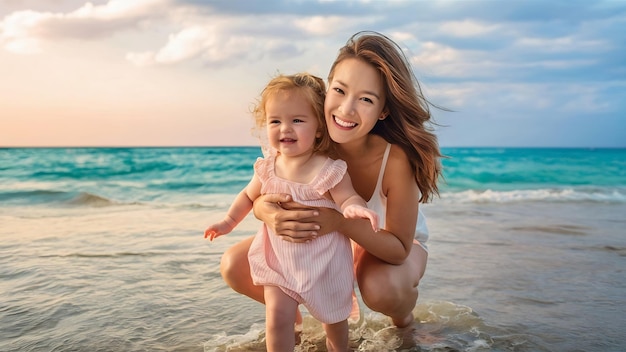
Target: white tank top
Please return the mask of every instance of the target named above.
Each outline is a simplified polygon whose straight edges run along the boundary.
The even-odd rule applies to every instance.
[[[383,194],[382,187],[382,182],[389,154],[392,145],[388,143],[384,154],[375,189],[370,200],[367,203],[368,208],[373,210],[378,214],[380,223],[380,228],[385,228],[386,218],[386,213],[387,197]],[[429,237],[429,235],[425,217],[420,208],[418,210],[418,216],[415,233],[414,237],[426,251],[427,247],[426,243]]]

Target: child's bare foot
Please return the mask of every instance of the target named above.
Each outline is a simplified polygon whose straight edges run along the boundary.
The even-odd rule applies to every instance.
[[[298,328],[298,325],[296,325],[295,330],[295,345],[300,345],[302,341],[301,342],[301,337],[302,331],[301,324]]]

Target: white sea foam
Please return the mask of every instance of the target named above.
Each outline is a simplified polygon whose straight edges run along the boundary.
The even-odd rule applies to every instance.
[[[614,188],[566,188],[562,189],[544,189],[522,190],[498,191],[489,189],[480,191],[478,190],[469,190],[458,192],[443,192],[439,201],[443,202],[466,203],[505,203],[528,202],[591,202],[614,203],[626,203],[626,189]]]

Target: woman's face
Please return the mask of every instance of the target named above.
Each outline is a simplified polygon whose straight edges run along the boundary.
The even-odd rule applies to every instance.
[[[335,66],[334,74],[330,82],[324,108],[328,130],[332,140],[340,144],[357,141],[366,137],[378,120],[387,117],[383,112],[385,104],[385,98],[382,78],[376,69],[364,61],[354,58],[350,58],[342,61]]]

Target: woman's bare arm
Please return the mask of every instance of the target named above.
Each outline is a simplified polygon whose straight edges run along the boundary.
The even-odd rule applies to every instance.
[[[419,199],[419,191],[406,155],[399,147],[392,146],[382,185],[383,191],[387,196],[387,203],[385,229],[374,233],[368,221],[361,219],[343,219],[336,214],[329,213],[320,209],[320,215],[317,223],[321,225],[320,234],[326,233],[327,229],[338,231],[349,237],[360,245],[371,254],[391,264],[402,264],[410,253],[414,236],[418,213]]]
[[[253,210],[255,217],[263,222],[278,235],[285,240],[292,242],[307,242],[317,237],[320,226],[316,221],[316,217],[319,213],[319,208],[309,207],[292,201],[291,196],[287,194],[267,194],[259,197],[254,201]]]
[[[402,241],[399,240],[396,235],[384,229],[374,232],[371,224],[368,219],[347,219],[340,213],[331,209],[320,209],[320,214],[317,219],[322,228],[318,231],[321,235],[331,231],[338,231],[356,242],[364,248],[369,253],[391,264],[402,264],[408,255],[408,253]]]
[[[317,208],[307,207],[292,201],[289,195],[281,194],[265,195],[255,199],[253,211],[256,217],[265,223],[284,239],[293,242],[305,242],[333,231],[339,231],[356,242],[371,254],[391,264],[402,264],[411,251],[417,219],[419,191],[406,157],[400,148],[392,148],[383,183],[383,190],[387,195],[387,212],[385,228],[375,233],[368,219],[346,219],[341,213],[329,208]]]
[[[289,196],[284,194],[268,194],[259,197],[254,202],[253,212],[257,218],[272,228],[277,235],[281,236],[284,240],[296,243],[301,243],[313,240],[317,237],[335,231],[339,231],[361,245],[373,255],[392,264],[400,264],[406,259],[407,253],[401,241],[393,234],[385,230],[374,232],[368,219],[347,219],[339,212],[330,208],[308,208],[298,203],[293,202]]]

